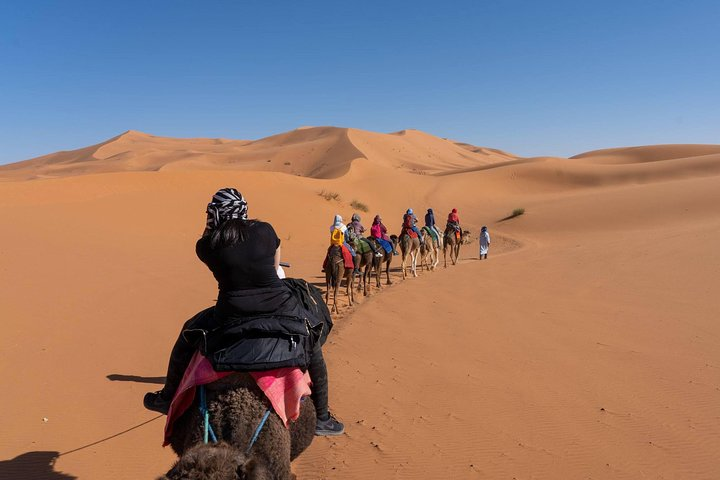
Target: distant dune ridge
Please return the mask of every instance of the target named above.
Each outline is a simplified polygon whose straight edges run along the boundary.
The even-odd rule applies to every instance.
[[[390,135],[349,128],[327,127],[302,127],[295,130],[252,141],[242,140],[161,137],[131,130],[99,144],[71,151],[63,151],[0,167],[0,176],[22,179],[57,177],[120,171],[155,171],[167,169],[225,169],[281,172],[312,178],[336,178],[348,172],[354,160],[363,158],[381,166],[395,168],[422,174],[430,174],[469,168],[516,159],[514,155],[497,150],[458,143],[415,130],[404,130]]]

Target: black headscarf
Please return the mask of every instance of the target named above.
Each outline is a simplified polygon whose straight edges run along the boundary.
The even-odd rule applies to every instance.
[[[235,188],[222,188],[214,194],[212,200],[207,207],[207,217],[206,232],[213,231],[226,221],[232,219],[247,219],[248,206],[246,201],[242,195]]]

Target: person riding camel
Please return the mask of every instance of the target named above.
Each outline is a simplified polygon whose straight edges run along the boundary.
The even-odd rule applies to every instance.
[[[423,239],[423,235],[416,225],[418,220],[414,214],[412,208],[409,208],[406,212],[403,217],[403,230],[410,230],[416,233],[422,244]]]
[[[435,222],[434,215],[432,208],[428,208],[427,212],[425,216],[425,225],[431,232],[435,236],[435,240],[436,240],[440,246],[442,237],[439,231],[436,226]]]
[[[333,246],[341,246],[343,257],[345,261],[345,268],[354,268],[355,251],[348,241],[348,237],[351,233],[342,221],[342,217],[337,213],[334,218],[334,222],[330,227],[330,245],[328,248],[328,253]],[[327,254],[323,263],[323,272],[325,270],[327,259]]]
[[[451,212],[448,216],[447,223],[447,228],[451,228],[458,232],[460,241],[462,242],[463,234],[462,230],[460,226],[460,222],[456,207],[455,209],[454,207]]]
[[[373,223],[371,227],[371,236],[373,237],[382,245],[386,252],[392,252],[394,256],[399,254],[395,249],[395,247],[390,238],[387,234],[387,229],[382,222],[380,215],[376,215],[374,218]]]
[[[281,280],[277,273],[280,260],[280,240],[270,223],[248,218],[248,203],[235,188],[223,188],[214,194],[207,208],[207,220],[204,232],[196,244],[196,254],[212,273],[219,285],[216,304],[200,312],[185,323],[171,352],[164,386],[160,391],[147,393],[143,400],[145,408],[166,414],[190,362],[198,348],[204,349],[203,353],[211,362],[218,359],[218,352],[222,352],[222,365],[258,365],[257,371],[283,367],[306,367],[312,381],[312,397],[317,413],[316,435],[341,435],[345,426],[332,417],[328,408],[328,375],[321,348],[332,323],[326,306],[315,311],[308,309],[309,302],[303,297],[305,289],[309,293],[312,286],[303,281],[292,279]],[[284,334],[287,328],[279,325],[285,322],[303,321],[306,328],[321,329],[319,336],[309,335],[294,357],[286,355],[286,350],[278,347],[278,334]],[[255,322],[259,330],[269,334],[244,339],[246,349],[222,344],[223,339],[233,339],[232,335],[224,335],[227,329],[240,328],[247,322]],[[193,333],[202,333],[205,342],[193,340]],[[294,282],[302,283],[299,289]]]
[[[374,256],[381,257],[383,253],[379,252],[373,242],[368,242],[364,237],[365,227],[360,223],[361,219],[359,214],[355,213],[352,216],[352,220],[348,228],[348,229],[353,231],[355,238],[359,241],[366,242],[369,246],[372,251]]]

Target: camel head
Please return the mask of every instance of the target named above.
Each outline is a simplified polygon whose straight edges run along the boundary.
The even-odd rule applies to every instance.
[[[213,444],[198,444],[187,450],[167,474],[158,478],[158,480],[264,480],[272,478],[266,468],[236,448],[224,442]]]
[[[472,243],[473,239],[472,238],[472,233],[468,230],[464,230],[463,233],[463,239],[462,244],[468,244]]]

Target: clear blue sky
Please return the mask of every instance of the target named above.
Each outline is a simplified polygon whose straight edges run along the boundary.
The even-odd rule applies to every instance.
[[[201,0],[140,1],[0,1],[0,163],[17,161],[63,149],[72,149],[97,143],[131,128],[158,135],[254,139],[306,125],[337,125],[386,132],[410,128],[524,155],[569,155],[604,147],[664,143],[720,143],[720,2],[714,0],[678,1],[539,1],[297,1]]]

